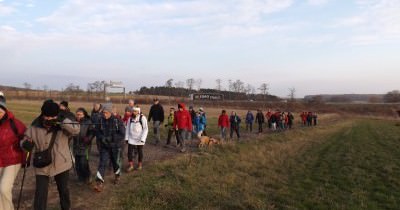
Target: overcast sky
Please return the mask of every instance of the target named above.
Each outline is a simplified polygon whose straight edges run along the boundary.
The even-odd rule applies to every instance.
[[[142,86],[162,86],[169,78],[173,78],[175,83],[190,78],[203,79],[202,87],[215,88],[217,78],[222,79],[226,88],[229,79],[239,79],[258,88],[261,83],[269,83],[271,94],[286,97],[291,87],[297,88],[296,97],[310,94],[345,93],[383,93],[400,88],[400,0],[123,0],[105,1],[83,0],[57,1],[53,0],[0,0],[0,84],[20,86],[25,82],[31,83],[34,88],[46,86],[57,89],[63,88],[69,83],[75,83],[86,89],[87,83],[97,80],[123,81],[129,90],[135,90]]]

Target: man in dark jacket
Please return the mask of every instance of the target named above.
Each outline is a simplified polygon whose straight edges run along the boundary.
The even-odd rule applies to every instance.
[[[92,124],[90,117],[87,112],[84,108],[78,108],[76,112],[76,120],[80,125],[80,131],[79,135],[73,137],[73,151],[75,159],[75,166],[79,181],[86,183],[90,183],[90,178],[91,174],[89,166],[89,154],[91,145],[91,141],[94,135],[94,127]]]
[[[148,119],[149,123],[153,118],[153,132],[156,139],[155,138],[155,143],[156,145],[159,144],[160,140],[160,125],[163,123],[164,119],[164,111],[162,106],[159,102],[159,100],[160,99],[156,98],[152,101],[154,101],[154,104],[151,106]]]
[[[246,120],[245,118],[246,126],[246,131],[248,131],[252,132],[252,128],[254,119],[254,117],[253,113],[249,110],[246,115]]]
[[[260,109],[258,111],[257,109],[256,119],[255,117],[255,122],[259,123],[258,124],[258,132],[259,134],[263,132],[263,125],[265,121],[264,115]]]
[[[112,104],[105,104],[103,107],[103,115],[95,129],[97,142],[98,140],[100,144],[100,159],[97,173],[96,178],[97,184],[94,189],[98,192],[102,191],[104,187],[104,179],[105,171],[110,159],[114,170],[115,177],[114,184],[118,184],[121,172],[121,150],[124,138],[125,138],[125,127],[122,121],[112,115]]]
[[[238,116],[236,112],[233,111],[231,114],[230,119],[230,126],[231,124],[230,132],[230,136],[231,140],[233,137],[233,133],[235,132],[239,141],[240,137],[240,126],[241,120],[239,116]]]
[[[62,121],[66,118],[70,119],[71,121],[75,120],[75,116],[70,110],[68,106],[70,104],[66,101],[62,101],[61,103],[60,101],[59,107],[60,111],[59,112],[58,118],[61,122]]]

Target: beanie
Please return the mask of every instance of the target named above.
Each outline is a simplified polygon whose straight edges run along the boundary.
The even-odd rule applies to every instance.
[[[107,103],[103,105],[103,111],[106,111],[112,113],[112,103]]]
[[[42,114],[42,115],[50,117],[54,117],[58,115],[59,113],[59,105],[52,100],[46,100],[43,104],[41,108]]]

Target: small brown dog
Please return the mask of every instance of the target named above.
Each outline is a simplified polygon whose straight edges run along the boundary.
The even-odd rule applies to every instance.
[[[210,137],[206,136],[202,136],[200,139],[200,142],[198,146],[200,148],[205,146],[209,147],[208,146],[215,144],[219,144],[219,141],[217,139]]]

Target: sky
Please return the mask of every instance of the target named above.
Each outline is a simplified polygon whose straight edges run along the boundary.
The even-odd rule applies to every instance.
[[[0,84],[22,87],[26,81],[36,88],[62,89],[72,82],[85,90],[88,83],[100,80],[122,81],[128,90],[136,90],[142,86],[162,86],[171,77],[176,84],[189,78],[202,79],[201,88],[216,88],[216,79],[221,79],[223,88],[227,88],[229,80],[240,80],[253,86],[256,92],[262,83],[268,83],[270,94],[287,97],[290,88],[296,88],[296,98],[312,94],[383,93],[400,88],[400,0],[123,0],[105,1],[83,0],[0,0]]]

